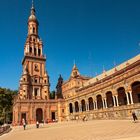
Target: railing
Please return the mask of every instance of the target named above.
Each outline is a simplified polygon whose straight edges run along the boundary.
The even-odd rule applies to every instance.
[[[10,125],[8,125],[0,127],[0,136],[4,134],[9,132],[11,130]]]

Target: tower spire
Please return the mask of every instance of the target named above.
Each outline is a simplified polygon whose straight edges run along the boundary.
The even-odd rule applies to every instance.
[[[32,0],[32,4],[31,11],[31,15],[35,15],[35,11],[34,4],[34,0]]]
[[[32,0],[32,9],[34,6],[34,0]]]

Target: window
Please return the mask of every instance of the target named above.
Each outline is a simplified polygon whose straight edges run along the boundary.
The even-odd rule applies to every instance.
[[[37,79],[35,79],[35,83],[37,83]]]
[[[46,83],[46,80],[43,81]]]

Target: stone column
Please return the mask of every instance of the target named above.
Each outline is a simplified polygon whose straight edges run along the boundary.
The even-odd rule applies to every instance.
[[[40,87],[38,90],[38,95],[40,98]]]
[[[87,103],[86,106],[86,111],[89,111],[89,103]]]
[[[109,108],[107,106],[107,100],[108,99],[104,98],[105,108]]]
[[[82,112],[82,107],[80,103],[79,108],[79,112]]]
[[[75,113],[75,107],[72,103],[73,113]]]
[[[38,56],[38,48],[36,48],[36,52],[37,54],[36,55]]]
[[[115,95],[117,106],[119,106],[118,97],[118,95]]]
[[[134,104],[132,95],[132,91],[129,91],[131,104]]]
[[[98,110],[97,101],[96,99],[95,102],[95,109]]]
[[[115,108],[116,106],[115,96],[111,96],[113,97],[113,102]]]
[[[125,95],[126,94],[127,101],[127,105],[130,105],[128,94],[126,91]]]
[[[95,102],[93,100],[93,110],[95,110]]]
[[[33,88],[33,93],[32,94],[34,100],[35,98],[34,87]]]
[[[34,56],[34,46],[30,47],[32,48],[32,53]]]
[[[102,98],[103,110],[105,107],[104,98],[103,100]]]

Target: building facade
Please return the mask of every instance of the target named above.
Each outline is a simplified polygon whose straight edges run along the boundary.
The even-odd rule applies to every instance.
[[[32,4],[31,13],[28,20],[28,33],[24,48],[24,57],[22,62],[23,70],[22,75],[20,81],[19,91],[18,95],[14,98],[13,113],[13,125],[20,125],[23,117],[29,124],[35,123],[36,121],[40,121],[39,122],[52,120],[65,121],[81,119],[85,116],[88,120],[97,119],[130,119],[132,111],[136,111],[138,116],[140,113],[140,55],[137,56],[119,65],[108,71],[105,71],[101,74],[95,77],[86,77],[81,75],[76,65],[74,64],[69,80],[63,82],[63,79],[60,74],[56,88],[56,95],[55,99],[50,99],[50,85],[48,73],[47,74],[45,63],[46,65],[46,58],[43,53],[43,43],[38,34],[38,29],[39,23],[36,17],[35,13],[35,9]]]

